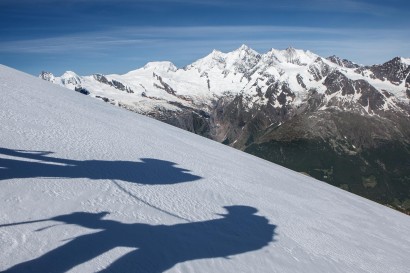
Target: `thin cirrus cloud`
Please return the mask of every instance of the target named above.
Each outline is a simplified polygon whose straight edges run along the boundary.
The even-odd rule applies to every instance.
[[[87,35],[72,35],[40,39],[21,40],[15,41],[0,42],[0,52],[8,53],[41,53],[46,54],[63,53],[68,53],[74,51],[82,51],[83,53],[87,53],[87,51],[95,51],[107,49],[112,49],[123,46],[131,45],[136,46],[136,45],[151,44],[158,42],[160,40],[152,39],[136,39],[116,37],[100,36],[93,36],[89,34]]]
[[[231,41],[239,39],[250,40],[274,40],[280,37],[290,42],[293,40],[316,41],[320,42],[324,40],[338,42],[348,39],[370,40],[383,38],[385,40],[401,40],[404,42],[410,42],[410,37],[403,35],[403,30],[397,29],[381,29],[376,30],[368,29],[304,27],[284,26],[184,26],[180,27],[130,27],[116,28],[111,30],[81,33],[38,39],[21,40],[0,42],[0,52],[40,52],[47,53],[50,49],[54,52],[63,52],[66,50],[103,49],[107,47],[111,48],[116,46],[133,45],[142,45],[147,44],[154,47],[156,43],[161,43],[161,46],[168,42],[173,43],[185,43],[191,40],[198,41],[209,41],[217,40],[225,43]]]
[[[403,35],[403,30],[395,29],[374,30],[370,29],[304,27],[283,26],[184,26],[182,27],[127,27],[117,28],[106,31],[92,32],[48,38],[0,42],[0,52],[6,53],[63,54],[78,52],[82,54],[108,54],[119,50],[132,53],[138,50],[144,50],[149,58],[155,58],[148,53],[156,51],[156,58],[164,58],[175,62],[180,65],[195,60],[215,48],[224,51],[228,51],[234,49],[244,42],[260,52],[266,51],[273,47],[281,49],[288,46],[292,46],[312,51],[323,56],[334,54],[365,64],[384,61],[389,58],[392,51],[397,55],[406,55],[410,37]],[[170,55],[163,53],[158,55],[158,51],[166,52]]]
[[[378,4],[375,3],[375,1],[368,1],[346,0],[315,0],[311,1],[292,1],[290,2],[284,1],[284,8],[294,8],[306,10],[307,9],[322,11],[334,11],[350,13],[359,13],[376,15],[383,16],[389,13],[399,11],[395,7]]]

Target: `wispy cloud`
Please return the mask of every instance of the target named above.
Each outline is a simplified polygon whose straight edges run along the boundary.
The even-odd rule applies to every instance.
[[[284,3],[284,7],[300,9],[306,10],[329,11],[335,12],[354,13],[370,14],[374,15],[383,16],[389,13],[397,11],[397,9],[393,7],[386,5],[382,5],[378,4],[373,1],[353,0],[313,0],[309,1],[302,1],[292,1]]]
[[[264,52],[273,47],[283,48],[291,45],[297,47],[310,50],[322,55],[338,54],[342,57],[351,58],[356,61],[364,63],[375,62],[392,54],[399,54],[410,56],[408,45],[410,41],[410,37],[402,34],[407,30],[390,29],[328,28],[281,26],[191,26],[189,27],[131,27],[117,28],[102,32],[92,32],[41,39],[36,39],[0,42],[0,52],[21,53],[55,54],[80,53],[107,53],[114,54],[119,51],[134,51],[139,50],[169,52],[169,57],[164,53],[157,55],[169,59],[177,59],[182,57],[184,61],[192,61],[215,48],[222,50],[231,50],[245,42],[257,50]]]
[[[100,36],[92,36],[88,33],[80,36],[76,35],[39,39],[22,40],[14,41],[0,42],[0,52],[27,53],[67,53],[70,51],[96,51],[115,48],[123,46],[128,46],[149,45],[160,41],[157,39],[137,39],[116,37]]]

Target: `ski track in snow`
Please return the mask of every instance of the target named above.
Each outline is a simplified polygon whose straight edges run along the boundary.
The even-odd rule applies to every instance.
[[[94,272],[108,268],[110,273],[119,268],[133,272],[382,272],[406,273],[410,267],[410,239],[407,233],[410,228],[410,218],[403,214],[306,176],[182,130],[68,90],[0,65],[0,145],[0,271],[26,269],[30,265],[41,269],[47,257],[60,258],[59,263],[49,263],[46,271],[51,272],[69,268],[71,272]],[[97,254],[72,251],[74,257],[67,258],[62,255],[72,250],[79,250],[79,246],[86,247]],[[8,224],[54,218],[46,221],[17,225]]]

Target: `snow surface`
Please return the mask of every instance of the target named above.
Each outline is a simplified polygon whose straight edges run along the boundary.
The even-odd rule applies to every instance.
[[[11,272],[267,272],[385,272],[406,273],[410,267],[410,237],[410,217],[327,184],[220,144],[146,117],[113,106],[0,65],[0,118],[1,122],[0,157],[0,271]]]
[[[409,65],[410,65],[410,58],[401,58],[401,61],[406,64]]]

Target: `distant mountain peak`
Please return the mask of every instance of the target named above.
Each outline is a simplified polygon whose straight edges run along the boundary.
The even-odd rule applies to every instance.
[[[234,52],[242,52],[242,51],[254,54],[260,54],[248,46],[244,44],[243,43],[240,47],[233,51]]]
[[[274,48],[272,48],[265,54],[264,55],[264,59],[269,60],[280,63],[289,63],[297,65],[305,65],[311,63],[313,63],[319,56],[309,51],[298,49],[291,47],[287,48],[283,50],[279,50]]]
[[[251,48],[245,44],[243,44],[237,49],[240,50],[247,50]]]
[[[65,71],[63,74],[63,76],[68,77],[78,77],[78,76],[74,71],[68,70],[69,71]]]
[[[50,82],[55,83],[55,75],[54,77],[53,73],[45,71],[42,71],[39,75],[38,77],[42,79]]]
[[[193,68],[199,70],[197,71],[202,72],[213,68],[216,66],[220,67],[222,70],[225,65],[225,60],[226,54],[218,50],[214,49],[211,53],[204,57],[200,59],[185,67],[185,70],[189,70]]]
[[[334,55],[327,57],[326,59],[342,67],[353,68],[358,68],[361,66],[349,60],[340,58],[338,56]]]
[[[149,69],[152,70],[159,70],[167,72],[171,71],[174,72],[178,70],[178,69],[172,62],[168,61],[156,61],[152,62],[148,62],[143,68],[147,70]]]
[[[212,52],[203,58],[201,59],[216,59],[218,60],[222,58],[225,58],[226,53],[224,53],[218,50],[214,49]]]
[[[401,62],[405,64],[410,65],[410,58],[405,58],[401,57]]]
[[[243,43],[240,47],[235,50],[231,52],[227,53],[227,55],[234,53],[239,53],[241,58],[242,57],[245,55],[249,55],[253,57],[260,56],[260,53],[259,53],[253,49],[248,46],[244,44]]]
[[[63,73],[63,74],[60,78],[60,80],[62,84],[67,86],[76,87],[80,85],[82,81],[81,82],[81,77],[74,72],[72,71],[67,71]]]

